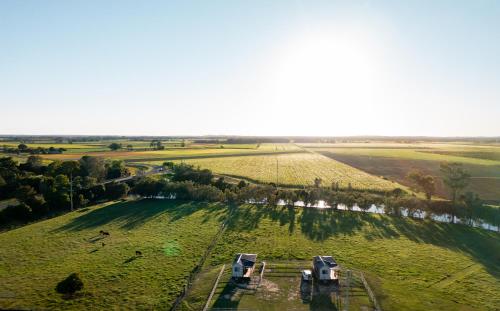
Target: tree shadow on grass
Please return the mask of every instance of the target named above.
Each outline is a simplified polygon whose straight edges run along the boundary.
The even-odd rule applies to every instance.
[[[260,222],[266,219],[275,222],[281,226],[288,225],[290,234],[293,233],[296,224],[300,226],[301,233],[310,240],[321,242],[333,237],[348,236],[360,234],[369,241],[380,239],[392,239],[405,238],[416,243],[426,243],[464,253],[470,256],[478,263],[484,266],[489,273],[496,277],[500,277],[500,234],[482,229],[469,227],[457,224],[441,223],[430,220],[421,220],[384,215],[380,215],[360,212],[338,211],[332,209],[324,210],[312,208],[291,211],[285,207],[248,206],[235,207],[229,223],[228,229],[237,232],[249,232],[258,228]]]
[[[240,302],[242,294],[242,290],[238,289],[230,280],[225,282],[219,282],[217,289],[216,289],[214,297],[218,297],[213,304],[212,308],[217,309],[215,308],[228,309],[232,309],[236,310]]]
[[[166,200],[145,199],[140,201],[124,202],[109,205],[101,208],[95,209],[74,219],[68,223],[54,230],[54,232],[75,231],[96,228],[100,228],[112,222],[118,223],[121,229],[130,230],[140,226],[166,213],[171,217],[169,222],[175,222],[196,212],[202,210],[206,212],[204,221],[208,221],[212,217],[222,217],[224,210],[222,205],[210,205],[202,203],[185,202]]]

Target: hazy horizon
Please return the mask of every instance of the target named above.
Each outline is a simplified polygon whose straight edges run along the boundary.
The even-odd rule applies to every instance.
[[[1,1],[0,6],[0,106],[2,112],[1,135],[86,135],[163,136],[235,135],[244,136],[371,136],[500,137],[500,42],[497,38],[500,27],[500,2],[491,0],[478,1],[348,1],[253,1],[248,3],[231,1],[208,2],[198,1],[169,2],[95,1]]]

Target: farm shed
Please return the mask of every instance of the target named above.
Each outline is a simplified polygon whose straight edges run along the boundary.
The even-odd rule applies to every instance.
[[[313,259],[313,268],[316,278],[321,281],[331,281],[338,282],[338,272],[339,268],[338,265],[332,256],[315,256]]]
[[[232,277],[237,278],[249,278],[254,270],[257,256],[256,254],[250,254],[238,253],[235,257],[234,261],[232,265]]]

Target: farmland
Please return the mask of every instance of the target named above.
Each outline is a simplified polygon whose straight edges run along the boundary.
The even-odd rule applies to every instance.
[[[180,292],[190,271],[195,267],[228,211],[224,205],[197,204],[159,200],[142,200],[95,206],[0,234],[2,248],[0,270],[0,308],[47,309],[83,309],[168,308]],[[234,208],[225,231],[214,248],[192,290],[181,306],[181,310],[199,310],[205,301],[216,273],[221,264],[230,262],[235,252],[257,252],[260,260],[279,262],[309,261],[313,254],[332,254],[343,267],[364,271],[384,310],[494,310],[499,305],[500,275],[497,264],[500,251],[500,236],[496,233],[464,226],[361,213],[325,211],[309,209],[272,208],[244,205]],[[72,272],[79,272],[85,283],[84,292],[72,299],[63,299],[54,289],[56,283]],[[97,232],[101,229],[109,231],[112,235],[101,240]],[[236,303],[243,307],[253,301],[246,299]],[[273,279],[279,288],[286,285],[283,280]],[[216,293],[213,302],[219,301],[222,287]],[[143,257],[134,257],[135,250],[142,250]]]
[[[78,159],[84,155],[89,155],[111,159],[119,159],[127,161],[162,160],[186,158],[211,157],[216,156],[229,156],[253,154],[272,154],[277,153],[300,152],[299,148],[292,145],[282,144],[263,144],[257,148],[255,145],[238,145],[232,149],[230,145],[221,149],[219,145],[215,147],[211,145],[199,145],[182,148],[170,148],[163,150],[141,151],[117,151],[85,152],[77,152],[61,154],[43,155],[44,158],[52,160],[73,160]]]
[[[338,182],[341,187],[348,187],[349,182],[353,188],[380,190],[390,190],[396,187],[405,188],[411,186],[407,178],[408,171],[418,169],[437,178],[437,197],[449,198],[449,192],[441,181],[439,167],[442,162],[461,162],[471,175],[471,182],[466,191],[476,192],[484,199],[495,202],[500,200],[500,147],[496,144],[475,144],[460,142],[442,143],[438,142],[412,143],[386,142],[320,143],[295,144],[291,143],[236,144],[214,143],[195,143],[188,140],[163,140],[164,150],[150,150],[151,140],[114,140],[124,146],[132,145],[132,150],[111,151],[107,146],[111,141],[105,141],[65,144],[46,142],[37,142],[27,145],[32,147],[41,146],[47,147],[52,146],[68,149],[62,154],[41,154],[45,162],[56,160],[77,160],[86,154],[110,160],[120,159],[128,163],[129,167],[146,164],[160,165],[165,161],[181,161],[212,170],[217,174],[247,179],[254,182],[275,183],[278,176],[278,183],[284,186],[296,186],[312,185],[315,178],[321,178],[324,185],[329,185],[333,182]],[[22,163],[28,155],[12,155]],[[3,142],[9,146],[16,146],[18,142]],[[276,159],[279,163],[276,171]]]
[[[330,185],[333,182],[339,182],[340,187],[347,188],[350,183],[353,188],[363,189],[390,190],[400,185],[366,173],[339,162],[320,155],[306,152],[306,153],[281,154],[274,156],[269,155],[219,158],[210,158],[188,159],[183,162],[209,169],[217,173],[232,176],[246,178],[253,181],[267,183],[271,182],[276,183],[277,179],[280,185],[296,186],[309,185],[313,184],[315,178],[321,178],[326,185]]]
[[[2,249],[0,256],[0,309],[71,309],[75,310],[90,309],[106,310],[112,307],[116,309],[165,309],[169,307],[183,286],[187,275],[195,267],[209,242],[207,238],[215,234],[224,211],[221,206],[214,205],[149,201],[135,201],[95,206],[0,234]],[[85,293],[76,299],[66,300],[54,291],[56,284],[72,272],[79,272],[85,284]],[[109,231],[111,236],[101,239],[99,230]],[[144,256],[136,257],[135,250],[140,250]]]
[[[466,191],[474,191],[487,200],[500,201],[500,163],[497,159],[500,155],[500,148],[493,146],[486,146],[447,144],[404,145],[404,148],[398,148],[394,145],[385,146],[377,143],[376,148],[367,148],[360,145],[354,146],[340,144],[336,147],[321,148],[318,144],[314,146],[313,150],[331,158],[374,175],[385,176],[402,184],[409,185],[406,176],[411,169],[418,169],[436,177],[437,177],[437,194],[442,197],[449,197],[449,194],[442,182],[439,167],[442,162],[460,162],[471,175],[471,181]]]

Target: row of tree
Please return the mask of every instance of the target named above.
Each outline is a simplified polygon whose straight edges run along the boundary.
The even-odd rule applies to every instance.
[[[128,193],[129,188],[128,184],[102,183],[106,179],[118,178],[131,174],[121,161],[106,162],[100,158],[85,156],[77,161],[55,161],[45,166],[40,156],[30,156],[25,163],[20,164],[9,157],[0,158],[0,199],[16,199],[17,205],[10,206],[0,211],[0,223],[8,223],[14,221],[26,221],[40,218],[52,213],[70,210],[72,207],[76,208],[85,206],[90,203],[122,197]]]
[[[436,215],[447,214],[467,219],[472,219],[479,216],[479,211],[483,212],[483,203],[477,194],[470,192],[461,194],[467,183],[468,173],[458,164],[442,164],[443,179],[454,195],[453,201],[435,200],[430,200],[434,191],[429,184],[433,184],[434,178],[416,171],[409,174],[416,184],[420,184],[426,194],[427,200],[423,200],[399,188],[384,193],[380,192],[376,193],[350,188],[340,189],[337,183],[332,183],[330,187],[321,187],[321,179],[316,179],[313,187],[301,189],[278,189],[273,185],[254,185],[241,181],[237,184],[225,182],[223,177],[214,180],[212,171],[183,164],[175,165],[168,161],[164,165],[172,168],[173,174],[171,180],[148,177],[138,181],[132,189],[133,193],[146,197],[159,197],[198,201],[221,202],[232,204],[239,204],[247,202],[259,203],[274,206],[280,201],[290,206],[294,206],[300,201],[307,206],[315,205],[318,201],[322,200],[335,209],[340,205],[344,205],[351,210],[355,205],[366,212],[373,205],[384,205],[387,213],[397,215],[405,214],[412,216],[425,211],[427,215],[438,214]]]
[[[34,154],[60,154],[67,150],[64,148],[56,148],[52,146],[48,148],[42,147],[41,146],[35,147],[30,147],[24,143],[20,143],[16,148],[5,145],[3,147],[3,151],[6,153],[14,153],[19,154],[23,153]]]

